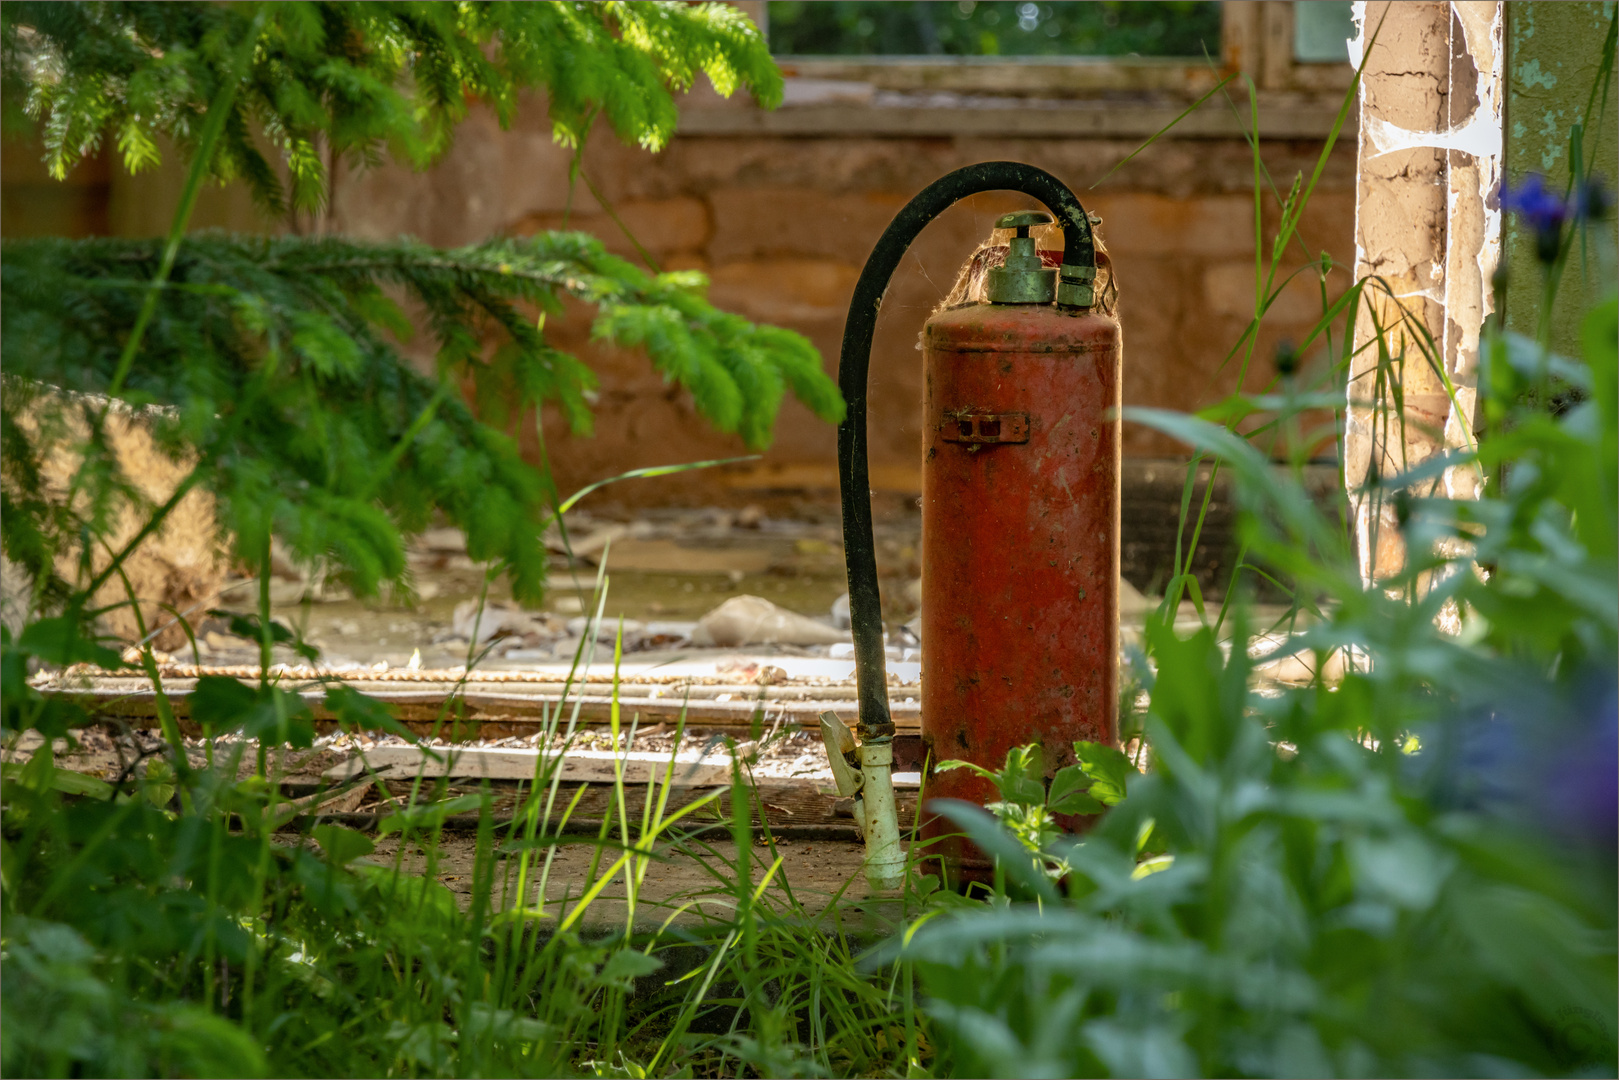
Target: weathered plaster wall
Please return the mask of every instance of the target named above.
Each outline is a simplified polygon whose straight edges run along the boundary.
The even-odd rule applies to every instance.
[[[847,302],[861,266],[880,232],[908,198],[941,174],[976,161],[1004,158],[1033,162],[1067,180],[1105,220],[1101,230],[1119,271],[1126,342],[1125,401],[1190,410],[1232,390],[1233,373],[1216,371],[1251,316],[1253,299],[1252,165],[1247,146],[1237,139],[1166,141],[1148,150],[1095,192],[1086,189],[1138,144],[1135,139],[823,137],[687,136],[656,157],[600,137],[589,142],[583,169],[652,256],[665,268],[699,268],[712,276],[711,298],[721,306],[806,333],[834,372]],[[580,183],[568,216],[567,156],[553,145],[537,105],[504,134],[484,115],[468,123],[451,158],[423,177],[390,168],[340,181],[332,223],[357,235],[386,236],[409,230],[442,245],[563,226],[587,229],[627,258],[636,252]],[[1024,204],[1013,196],[976,197],[949,212],[925,232],[890,289],[874,352],[871,424],[872,475],[879,488],[916,491],[919,480],[921,370],[915,344],[922,323],[997,215]],[[548,415],[545,434],[564,489],[635,466],[734,455],[741,444],[706,430],[682,394],[667,389],[641,358],[594,348],[583,317],[549,323],[559,345],[584,352],[603,379],[596,436],[573,439]],[[764,465],[719,476],[693,476],[624,496],[651,499],[719,497],[714,484],[753,487],[835,487],[834,431],[789,402]],[[1310,248],[1349,259],[1353,150],[1348,144],[1333,157],[1300,231]],[[1315,284],[1301,277],[1273,310],[1259,348],[1264,357],[1282,337],[1301,338],[1320,310]],[[1281,186],[1312,166],[1322,144],[1311,139],[1263,142],[1265,164]],[[1182,449],[1139,428],[1124,436],[1127,454],[1172,457]],[[1349,285],[1349,275],[1335,273],[1334,295]]]
[[[1252,157],[1239,129],[1248,104],[1235,89],[1236,111],[1217,99],[1092,191],[1091,186],[1214,80],[1199,64],[1186,86],[1163,83],[1167,69],[1143,68],[1160,82],[1138,87],[1102,64],[1064,74],[1022,69],[983,93],[1033,95],[1026,105],[974,107],[930,84],[911,105],[873,109],[872,100],[909,91],[836,79],[801,78],[793,91],[800,104],[770,115],[694,93],[683,133],[660,155],[621,146],[604,131],[589,141],[584,171],[661,266],[704,270],[716,304],[806,333],[834,371],[849,293],[870,248],[895,211],[922,187],[954,167],[999,157],[1028,161],[1062,176],[1105,221],[1101,230],[1120,275],[1125,341],[1125,402],[1192,410],[1233,390],[1234,372],[1220,367],[1253,313]],[[410,233],[444,246],[566,225],[592,232],[626,258],[637,254],[581,182],[569,198],[568,153],[553,143],[541,100],[531,100],[505,132],[481,109],[458,131],[454,150],[424,175],[393,166],[337,178],[333,210],[320,226],[375,238]],[[922,236],[890,290],[874,353],[871,422],[872,473],[877,487],[904,493],[919,488],[921,370],[915,347],[919,327],[998,214],[1024,204],[1010,197],[983,196],[952,209]],[[666,387],[643,358],[592,346],[583,311],[547,325],[560,346],[581,351],[603,378],[595,437],[568,437],[555,416],[545,416],[546,447],[564,490],[638,466],[737,455],[741,442],[708,431],[683,394]],[[1260,143],[1264,165],[1280,190],[1314,166],[1347,78],[1347,65],[1295,65],[1277,50],[1291,47],[1291,4],[1267,0],[1227,5],[1224,58],[1229,70],[1252,69],[1261,88]],[[617,490],[626,499],[662,502],[745,500],[761,487],[835,489],[834,432],[791,401],[784,408],[774,445],[758,467],[683,476]],[[1328,164],[1299,232],[1308,249],[1337,258],[1329,299],[1349,286],[1355,197],[1353,133],[1347,133]],[[166,228],[182,174],[174,163],[132,179],[113,168],[101,228],[120,235],[157,235]],[[1270,312],[1256,354],[1261,378],[1278,341],[1303,337],[1321,306],[1313,276],[1302,274]],[[281,227],[256,218],[240,188],[205,192],[197,223],[241,229]],[[1185,448],[1140,428],[1126,428],[1125,453],[1139,457],[1182,456]],[[1275,200],[1266,199],[1263,245],[1268,252],[1275,227]],[[531,453],[539,451],[531,419],[520,428]],[[998,69],[973,69],[981,81]]]

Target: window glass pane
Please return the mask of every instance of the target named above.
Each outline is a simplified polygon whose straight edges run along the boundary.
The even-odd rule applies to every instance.
[[[1347,40],[1354,35],[1351,0],[1300,0],[1294,4],[1294,59],[1299,62],[1348,62]]]
[[[768,6],[768,33],[771,49],[777,56],[1139,56],[1220,57],[1221,3],[1174,0],[1166,2],[1087,0],[1076,2],[1034,2],[1030,0],[883,2],[876,0],[771,0]]]

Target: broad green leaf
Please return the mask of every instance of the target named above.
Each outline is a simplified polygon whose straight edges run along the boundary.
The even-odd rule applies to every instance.
[[[1057,900],[1055,886],[1035,865],[1028,850],[1010,832],[985,810],[972,804],[952,799],[933,799],[926,804],[926,809],[945,818],[955,825],[978,847],[997,862],[1006,874],[1010,883],[1044,902],[1052,903]]]
[[[1097,814],[1106,810],[1104,804],[1087,793],[1092,783],[1091,779],[1081,767],[1076,765],[1063,768],[1053,778],[1047,800],[1047,809],[1056,814],[1080,815]]]
[[[124,666],[118,652],[84,636],[79,625],[68,616],[62,615],[36,621],[25,626],[16,645],[19,652],[37,657],[44,662],[64,666],[77,663],[90,663],[109,671]]]
[[[416,805],[384,818],[378,825],[379,836],[394,832],[402,832],[408,829],[434,829],[450,816],[479,809],[488,802],[484,795],[470,794],[444,801]]]
[[[238,731],[249,737],[276,744],[285,743],[300,747],[311,746],[314,734],[312,715],[307,704],[301,696],[276,686],[250,687],[231,677],[209,675],[200,677],[188,700],[193,718],[209,735]]]
[[[144,781],[142,785],[142,793],[149,802],[160,808],[168,806],[176,790],[176,778],[174,770],[168,761],[155,756],[147,761]]]
[[[1088,793],[1099,802],[1107,806],[1115,805],[1126,798],[1128,782],[1139,774],[1126,755],[1116,748],[1108,745],[1083,741],[1074,743],[1083,773],[1092,780]]]
[[[244,716],[257,704],[257,696],[254,690],[235,678],[216,675],[205,675],[199,677],[192,692],[187,696],[191,717],[202,729],[204,734],[210,736],[236,730],[242,725]]]
[[[636,978],[651,974],[664,966],[664,962],[637,949],[626,948],[616,951],[603,966],[600,973],[601,980],[605,983],[616,985],[628,989]]]
[[[207,613],[212,616],[227,619],[231,633],[255,642],[261,641],[263,634],[261,621],[256,615],[236,613],[223,610],[212,609]],[[298,655],[311,662],[319,658],[318,650],[306,643],[299,635],[279,621],[272,619],[269,624],[271,643],[290,646]]]
[[[376,847],[370,838],[354,830],[331,824],[322,824],[312,827],[310,833],[322,849],[330,863],[335,866],[344,866],[356,859],[370,854]]]
[[[37,754],[27,763],[8,762],[0,766],[0,776],[11,782],[19,782],[36,790],[55,790],[65,794],[87,796],[98,799],[110,799],[114,789],[106,781],[89,775],[60,768],[52,764],[50,754]]]
[[[345,731],[383,730],[414,743],[418,737],[394,716],[395,707],[342,684],[328,685],[324,701],[325,708],[334,715]]]

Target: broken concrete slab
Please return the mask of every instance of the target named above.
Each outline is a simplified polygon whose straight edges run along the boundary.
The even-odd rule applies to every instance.
[[[324,776],[341,781],[384,766],[392,766],[396,774],[516,780],[532,780],[552,762],[561,761],[561,780],[568,782],[644,784],[669,774],[674,785],[692,787],[729,785],[733,776],[730,754],[721,747],[709,753],[670,754],[666,752],[572,750],[560,753],[554,751],[440,746],[435,747],[389,746],[374,748],[326,770]]]

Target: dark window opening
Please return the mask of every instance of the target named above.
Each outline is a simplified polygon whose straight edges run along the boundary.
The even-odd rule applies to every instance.
[[[901,3],[884,0],[772,0],[768,5],[768,34],[771,51],[778,56],[954,56],[1058,57],[1067,56],[1220,57],[1221,4],[1216,0],[1058,0],[1039,3],[1028,0],[921,0]]]

